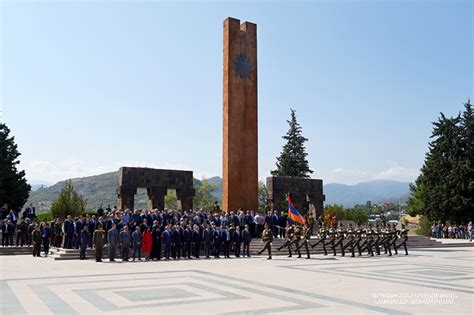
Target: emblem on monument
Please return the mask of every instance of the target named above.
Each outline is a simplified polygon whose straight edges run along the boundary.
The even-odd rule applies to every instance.
[[[242,78],[247,78],[251,76],[252,72],[252,65],[249,59],[245,54],[241,53],[235,60],[234,63],[234,68],[237,74]]]

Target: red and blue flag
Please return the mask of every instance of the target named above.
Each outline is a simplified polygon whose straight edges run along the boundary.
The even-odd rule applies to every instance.
[[[297,223],[304,224],[305,222],[304,218],[300,215],[299,211],[294,207],[289,195],[288,196],[288,215],[291,220]]]

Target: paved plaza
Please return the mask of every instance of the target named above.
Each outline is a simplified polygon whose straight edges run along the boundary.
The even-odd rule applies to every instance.
[[[409,255],[365,257],[316,256],[309,260],[278,256],[269,261],[264,257],[256,257],[248,259],[175,261],[120,263],[97,263],[92,260],[84,261],[58,261],[48,258],[35,258],[28,256],[0,256],[0,270],[1,314],[39,313],[44,314],[96,314],[100,313],[121,314],[213,313],[218,314],[263,313],[296,314],[343,314],[347,313],[422,314],[473,314],[474,272],[474,248],[458,247],[454,248],[412,250]]]

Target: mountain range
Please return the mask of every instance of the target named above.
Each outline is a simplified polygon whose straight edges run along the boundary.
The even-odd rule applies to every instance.
[[[324,193],[326,196],[325,204],[331,204],[335,203],[343,205],[345,207],[351,207],[357,204],[364,204],[369,200],[374,203],[388,201],[405,203],[409,193],[409,182],[404,182],[381,180],[365,182],[354,185],[348,185],[333,183],[324,185]],[[87,209],[95,209],[101,206],[114,205],[116,202],[116,188],[118,181],[118,175],[117,171],[98,175],[72,179],[71,180],[77,192],[84,196],[87,200]],[[37,188],[31,192],[27,204],[33,203],[39,212],[48,211],[66,181],[61,181],[51,186],[34,187]],[[220,201],[222,192],[222,179],[217,176],[205,180],[217,187],[211,194]],[[146,189],[139,189],[135,198],[135,207],[142,208],[146,207],[147,202]],[[194,186],[197,187],[201,185],[201,180],[194,179]]]

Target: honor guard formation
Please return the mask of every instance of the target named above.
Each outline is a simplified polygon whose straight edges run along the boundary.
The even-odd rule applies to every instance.
[[[407,247],[408,233],[408,229],[402,224],[401,229],[397,229],[395,224],[386,224],[382,225],[369,223],[362,229],[358,223],[354,227],[350,222],[345,229],[342,224],[337,225],[335,224],[329,228],[321,227],[313,238],[310,224],[299,225],[288,222],[285,231],[285,241],[277,250],[278,252],[286,248],[290,259],[297,252],[298,258],[302,258],[301,251],[303,247],[307,255],[306,259],[310,259],[310,252],[309,247],[314,248],[319,246],[323,249],[324,255],[328,255],[328,249],[332,251],[335,257],[339,251],[341,256],[345,256],[346,251],[350,251],[351,257],[361,256],[365,253],[370,256],[381,255],[381,249],[387,256],[393,256],[392,251],[397,256],[399,248],[403,247],[406,256],[408,253]],[[268,259],[272,259],[272,249],[273,235],[269,225],[266,225],[262,235],[262,240],[265,244],[264,248],[259,252],[259,256],[267,249],[268,255]]]

